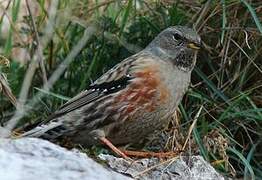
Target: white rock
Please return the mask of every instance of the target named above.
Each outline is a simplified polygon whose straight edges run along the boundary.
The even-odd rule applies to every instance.
[[[10,139],[0,139],[0,179],[3,180],[94,180],[105,179],[120,180],[131,179],[126,176],[119,174],[108,169],[97,163],[93,160],[89,158],[83,153],[70,151],[44,140],[37,139],[33,138],[23,138],[21,139],[12,140]]]

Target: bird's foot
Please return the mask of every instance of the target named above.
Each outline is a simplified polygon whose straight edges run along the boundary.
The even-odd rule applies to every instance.
[[[125,150],[121,151],[121,152],[128,156],[132,157],[147,158],[152,157],[163,158],[174,157],[178,155],[180,153],[178,152],[172,152],[174,151],[166,152],[154,152],[138,151],[134,151]]]
[[[129,161],[131,160],[132,162],[132,159],[130,158],[123,152],[112,144],[107,138],[103,137],[102,138],[101,136],[100,141],[106,145],[114,152],[121,157]]]

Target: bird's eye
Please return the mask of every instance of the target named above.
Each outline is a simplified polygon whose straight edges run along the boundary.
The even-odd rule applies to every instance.
[[[182,39],[182,38],[178,33],[174,33],[176,34],[172,34],[174,35],[172,36],[174,40],[176,40],[177,41]]]

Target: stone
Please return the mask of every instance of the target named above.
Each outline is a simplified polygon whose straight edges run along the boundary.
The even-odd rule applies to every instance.
[[[127,160],[110,155],[100,154],[99,158],[105,162],[109,166],[103,166],[77,150],[68,150],[45,140],[34,138],[22,138],[20,139],[0,139],[0,179],[3,180],[47,180],[70,180],[74,179],[89,180],[97,180],[101,179],[112,180],[140,179],[142,180],[161,179],[184,180],[214,180],[212,179],[220,180],[224,179],[213,167],[200,156],[180,156],[165,160],[160,160],[156,158],[147,158],[136,160],[132,162]]]
[[[85,154],[78,151],[70,151],[66,149],[45,140],[38,139],[34,138],[23,138],[19,139],[0,139],[0,179],[3,180],[62,180],[82,179],[80,180],[96,180],[101,179],[124,180],[131,179],[131,178],[115,172],[99,164],[90,158]]]
[[[148,158],[137,160],[131,163],[121,158],[117,158],[111,155],[100,154],[99,156],[102,160],[106,161],[111,168],[118,172],[129,175],[134,178],[144,180],[172,179],[173,180],[189,180],[187,179],[194,180],[224,180],[223,176],[216,172],[214,168],[200,156],[180,156],[176,157],[166,160],[160,160],[156,158]]]

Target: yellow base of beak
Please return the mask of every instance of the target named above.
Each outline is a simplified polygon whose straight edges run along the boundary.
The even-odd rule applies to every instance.
[[[189,43],[187,46],[187,47],[195,50],[199,50],[200,48],[200,47],[193,43]]]

